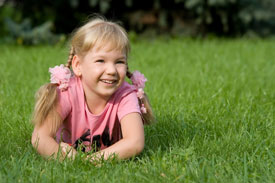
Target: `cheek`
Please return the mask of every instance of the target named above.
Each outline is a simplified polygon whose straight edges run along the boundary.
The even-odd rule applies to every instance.
[[[96,73],[94,74],[102,73],[104,69],[101,68],[103,67],[92,67],[89,72]]]
[[[101,73],[102,74],[100,70],[101,69],[99,69],[95,67],[91,67],[87,66],[87,67],[83,69],[82,73],[82,77],[86,80],[91,80],[89,81],[96,80],[100,77]]]
[[[124,78],[126,76],[127,68],[126,66],[121,66],[123,67],[120,67],[117,69],[121,78],[122,76]]]
[[[85,68],[87,73],[93,75],[97,75],[102,73],[104,69],[103,68],[103,67],[99,65],[92,64],[90,65]]]

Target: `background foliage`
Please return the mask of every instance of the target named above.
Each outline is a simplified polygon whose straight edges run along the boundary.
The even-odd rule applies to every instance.
[[[155,0],[147,1],[121,0],[114,1],[108,0],[57,0],[53,1],[47,0],[42,0],[38,1],[34,0],[11,0],[4,0],[0,6],[0,36],[8,36],[13,40],[15,39],[27,44],[34,44],[47,42],[46,40],[52,40],[48,42],[54,42],[63,39],[60,35],[70,33],[73,29],[81,24],[93,13],[100,13],[109,19],[120,20],[129,31],[150,36],[161,34],[167,34],[175,36],[181,35],[194,36],[205,36],[209,35],[224,36],[241,36],[245,35],[266,37],[275,34],[275,0],[170,0]],[[36,33],[39,26],[42,30],[44,37],[41,41],[36,39]],[[11,25],[16,23],[19,31],[15,33]],[[58,34],[58,39],[51,34],[50,32]],[[27,21],[28,29],[23,29]]]

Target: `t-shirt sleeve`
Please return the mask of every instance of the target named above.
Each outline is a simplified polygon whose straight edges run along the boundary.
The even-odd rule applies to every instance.
[[[68,91],[64,91],[62,92],[58,89],[57,88],[58,98],[58,111],[61,116],[62,120],[65,120],[67,116],[68,116],[71,111],[71,107],[72,108],[69,96],[69,92]]]
[[[136,92],[131,92],[131,93],[122,98],[120,102],[118,107],[118,111],[117,113],[119,121],[126,115],[130,113],[139,113],[141,114],[140,108]]]

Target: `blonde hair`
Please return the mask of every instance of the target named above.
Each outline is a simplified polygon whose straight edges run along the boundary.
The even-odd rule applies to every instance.
[[[108,21],[101,17],[96,17],[85,24],[81,27],[76,30],[73,35],[71,41],[71,46],[68,60],[66,66],[70,69],[74,55],[84,56],[85,54],[95,46],[98,49],[102,48],[104,45],[108,44],[110,50],[120,50],[124,51],[127,58],[130,51],[130,45],[127,34],[124,28],[117,23],[112,22]],[[41,125],[46,119],[49,114],[54,119],[51,130],[54,134],[62,122],[57,112],[57,99],[58,97],[56,89],[56,84],[48,83],[40,88],[36,94],[36,102],[34,111],[33,116],[33,123],[36,125]],[[145,124],[149,124],[154,121],[154,117],[149,101],[147,97],[139,103],[143,103],[147,109],[147,113],[143,114],[143,119]],[[131,74],[127,68],[127,76],[130,78],[132,74]]]
[[[33,125],[41,126],[49,116],[50,118],[48,119],[53,121],[51,123],[51,127],[50,131],[53,136],[57,131],[59,127],[62,123],[62,120],[60,116],[57,111],[58,95],[57,97],[56,85],[54,84],[49,83],[40,87],[35,96],[36,103],[35,104],[32,120]]]

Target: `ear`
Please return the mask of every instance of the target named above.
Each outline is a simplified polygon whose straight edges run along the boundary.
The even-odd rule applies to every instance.
[[[79,77],[81,76],[80,63],[81,65],[80,61],[80,57],[76,55],[74,55],[72,61],[72,69],[75,75]]]

